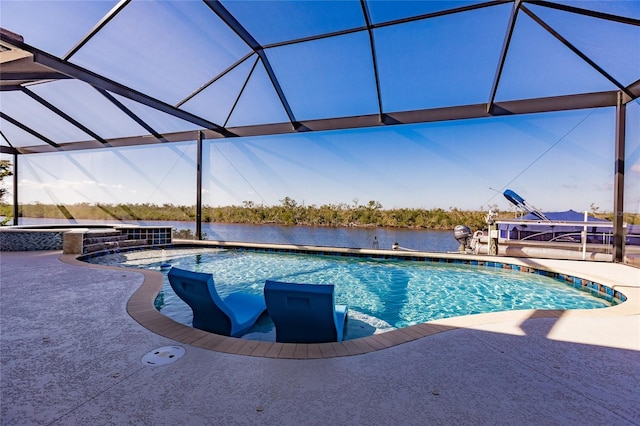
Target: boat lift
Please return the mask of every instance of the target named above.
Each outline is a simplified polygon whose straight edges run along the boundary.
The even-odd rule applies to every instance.
[[[485,219],[488,225],[488,240],[489,238],[488,254],[494,256],[498,254],[499,227],[497,221],[497,212],[490,211]],[[550,221],[540,210],[526,202],[523,198],[513,191],[509,189],[506,189],[503,194],[507,199],[518,208],[534,215],[539,219],[548,222]]]
[[[509,201],[517,207],[534,215],[540,219],[546,221],[550,221],[540,210],[533,206],[527,203],[523,198],[513,191],[509,189],[506,189],[503,194]]]

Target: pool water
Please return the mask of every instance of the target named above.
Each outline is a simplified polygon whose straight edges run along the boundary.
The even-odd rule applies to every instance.
[[[549,277],[502,269],[462,265],[352,257],[341,257],[219,249],[175,249],[116,253],[94,258],[90,262],[150,269],[163,271],[165,283],[156,301],[156,306],[162,313],[183,324],[191,325],[192,315],[190,308],[175,295],[167,279],[168,269],[160,268],[163,263],[189,270],[213,274],[217,290],[222,298],[237,290],[261,295],[266,279],[290,282],[336,285],[336,304],[346,304],[349,308],[349,317],[344,339],[351,339],[438,319],[480,313],[528,309],[592,309],[610,306],[609,302]],[[275,340],[273,324],[265,314],[246,337],[259,340]]]

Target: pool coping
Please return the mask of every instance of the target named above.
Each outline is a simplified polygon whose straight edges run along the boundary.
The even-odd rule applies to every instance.
[[[374,256],[389,258],[403,257],[433,259],[440,259],[447,263],[464,263],[473,262],[490,263],[528,268],[524,272],[544,271],[569,277],[578,277],[589,282],[602,284],[624,295],[626,301],[609,307],[596,309],[558,310],[522,310],[477,314],[436,320],[361,338],[339,342],[304,344],[269,342],[223,336],[190,327],[179,323],[159,312],[154,306],[154,302],[163,285],[163,276],[161,272],[93,264],[82,261],[79,255],[61,255],[60,260],[66,263],[82,267],[132,271],[144,275],[144,281],[128,300],[126,308],[129,315],[149,331],[184,344],[208,350],[230,354],[283,359],[318,359],[360,355],[389,348],[446,331],[497,323],[522,318],[558,318],[568,316],[591,317],[614,317],[640,314],[640,283],[598,274],[583,267],[588,264],[609,265],[623,265],[598,262],[487,256],[455,253],[404,252],[400,251],[266,244],[199,242],[175,242],[170,247],[225,247],[246,248],[272,251],[324,253],[343,255]],[[631,271],[638,271],[630,266],[626,266]]]

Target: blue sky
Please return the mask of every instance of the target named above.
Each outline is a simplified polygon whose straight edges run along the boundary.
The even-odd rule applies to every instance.
[[[378,201],[386,208],[409,207],[479,209],[494,205],[506,211],[511,205],[493,190],[512,189],[541,210],[589,210],[592,204],[607,212],[613,209],[613,150],[615,110],[601,109],[365,129],[206,141],[203,203],[211,206],[240,204],[244,201],[274,205],[287,196],[309,205]],[[174,105],[249,51],[225,26],[213,25],[201,2],[161,2],[135,1],[71,59],[79,64]],[[391,111],[487,102],[503,38],[510,4],[461,15],[455,26],[451,16],[376,31],[383,107]],[[20,202],[195,204],[195,142],[91,151],[20,156]],[[266,52],[297,117],[301,120],[375,113],[377,106],[365,32],[270,50]],[[557,95],[614,89],[609,82],[524,16],[518,20],[512,43],[515,53],[508,57],[497,100]],[[0,25],[24,36],[26,42],[61,57],[116,3],[112,2],[22,2],[2,0]],[[184,109],[230,126],[286,121],[286,116],[259,62],[239,100],[237,95],[254,65],[251,58],[184,105]],[[255,16],[250,13],[257,3],[223,2],[262,44],[363,24],[358,2],[349,3],[336,20],[334,11],[345,2],[260,2],[263,11]],[[579,16],[568,24],[557,12],[530,6],[626,85],[639,78],[640,34],[639,30]],[[31,88],[81,121],[91,122],[98,134],[107,138],[142,133],[139,128],[84,84],[66,81]],[[640,212],[640,103],[628,103],[625,211]],[[1,93],[2,108],[13,115],[28,114],[56,140],[85,140],[89,138],[39,112],[17,93]],[[390,10],[388,2],[370,2],[372,20],[384,20],[437,7],[436,2],[405,2]],[[162,133],[195,127],[121,99]],[[638,2],[618,1],[607,4],[607,12],[640,17]],[[285,27],[277,20],[292,13],[307,25]],[[14,143],[24,136],[3,121],[2,130]],[[448,6],[470,2],[439,2]],[[593,32],[603,35],[594,41]]]

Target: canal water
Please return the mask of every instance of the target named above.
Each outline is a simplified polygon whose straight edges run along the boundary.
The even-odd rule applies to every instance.
[[[419,229],[336,227],[265,225],[202,223],[202,229],[205,239],[210,240],[232,242],[246,242],[303,245],[354,248],[370,248],[391,249],[396,242],[403,249],[433,252],[448,252],[457,251],[458,245],[454,237],[453,231],[439,231]],[[153,226],[170,226],[177,230],[189,230],[195,234],[195,222],[167,221],[131,221],[123,222],[111,221],[77,220],[72,222],[62,219],[20,218],[20,225],[63,224],[67,223],[80,224],[98,223],[111,224],[131,224]]]

